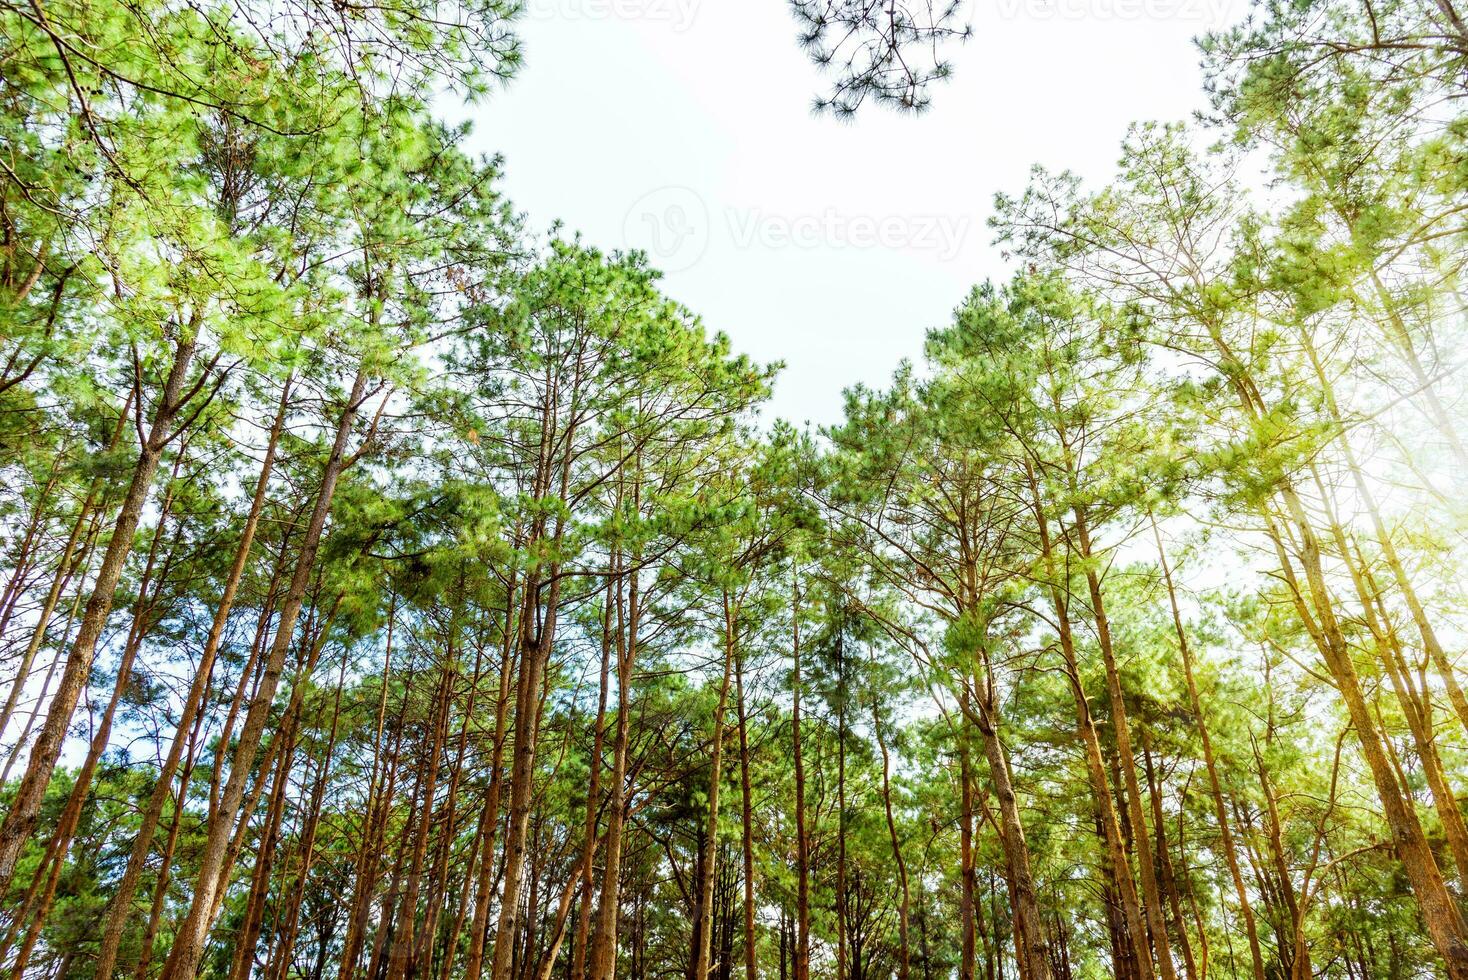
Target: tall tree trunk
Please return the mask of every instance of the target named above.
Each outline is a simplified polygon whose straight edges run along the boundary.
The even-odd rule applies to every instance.
[[[1380,731],[1369,709],[1325,579],[1319,544],[1305,507],[1289,479],[1283,479],[1275,493],[1296,538],[1297,556],[1304,570],[1307,589],[1299,581],[1285,538],[1270,501],[1259,507],[1298,616],[1336,682],[1371,773],[1403,867],[1435,947],[1451,980],[1468,980],[1468,926],[1449,893],[1416,814],[1404,793],[1382,744]],[[1260,425],[1265,405],[1246,368],[1224,341],[1218,323],[1204,323],[1222,362],[1227,379],[1238,395],[1240,408],[1251,425]]]
[[[1190,705],[1198,730],[1223,853],[1233,882],[1246,935],[1249,942],[1254,980],[1265,980],[1265,970],[1253,910],[1239,864],[1208,724],[1199,694],[1188,635],[1183,623],[1173,579],[1156,521],[1152,518],[1151,523],[1159,555],[1159,564],[1168,593],[1171,615],[1179,646]]]
[[[709,980],[713,931],[715,926],[714,911],[714,890],[717,876],[718,820],[724,734],[724,718],[730,690],[736,645],[734,615],[726,595],[724,605],[723,672],[713,718],[713,725],[707,810],[703,846],[703,871],[700,884],[701,898],[698,905],[701,927],[690,980]]]
[[[638,573],[641,560],[634,554],[630,574],[623,569],[621,550],[613,550],[611,571],[615,585],[615,642],[618,694],[616,727],[613,742],[612,770],[610,775],[607,825],[604,844],[605,862],[593,936],[589,972],[591,980],[613,980],[616,970],[618,924],[630,729],[630,704],[633,669],[639,646],[642,609]]]
[[[36,656],[44,640],[47,627],[59,601],[62,591],[74,572],[76,551],[95,515],[104,488],[105,478],[99,475],[93,479],[74,520],[71,531],[59,557],[50,588],[38,614],[30,639],[4,705],[0,710],[0,733],[7,733]],[[134,398],[131,391],[119,415],[106,449],[108,455],[117,448],[127,428]],[[6,772],[0,776],[1,783],[8,774],[8,764]],[[4,630],[0,627],[0,636],[4,636]]]
[[[890,754],[882,730],[879,700],[874,698],[872,703],[873,729],[882,759],[882,795],[885,819],[900,889],[898,904],[898,969],[897,980],[909,980],[910,962],[909,939],[909,923],[911,900],[908,871],[898,836],[891,799]]]
[[[798,573],[792,570],[792,742],[795,785],[795,817],[797,845],[797,891],[796,936],[794,963],[794,980],[809,980],[810,970],[810,841],[806,825],[805,778],[801,724],[802,685],[800,635],[800,598]]]
[[[612,632],[613,612],[613,579],[608,577],[604,598],[601,627],[601,654],[598,689],[598,702],[594,725],[586,806],[581,869],[581,897],[578,911],[571,968],[571,980],[585,980],[589,946],[595,884],[593,863],[598,831],[597,818],[601,793],[601,766],[604,747],[606,710],[608,700],[613,642]]]
[[[962,936],[958,969],[959,980],[974,980],[976,961],[976,934],[977,920],[974,827],[975,808],[969,748],[961,730],[958,734],[959,740],[960,846],[960,896],[959,915]]]
[[[736,708],[738,716],[742,815],[742,842],[744,897],[744,934],[745,980],[757,980],[757,958],[755,916],[755,894],[753,844],[753,808],[742,654],[736,662]]]
[[[448,730],[453,693],[453,684],[457,671],[451,640],[447,655],[440,667],[440,681],[433,701],[434,711],[432,742],[419,769],[424,772],[423,805],[418,826],[407,830],[412,840],[408,877],[386,973],[388,980],[401,980],[413,971],[416,937],[415,932],[424,866],[431,837],[441,811],[437,798],[438,779]]]
[[[373,750],[373,759],[367,799],[364,807],[361,840],[354,863],[353,897],[339,963],[338,980],[347,980],[354,976],[364,940],[371,901],[378,882],[386,815],[392,803],[398,769],[398,760],[408,700],[406,688],[396,716],[391,758],[385,762],[382,758],[382,741],[385,725],[398,597],[394,591],[390,599]]]
[[[1404,793],[1382,742],[1381,730],[1369,709],[1349,649],[1338,622],[1324,577],[1318,544],[1295,492],[1287,484],[1280,493],[1299,538],[1300,559],[1306,573],[1309,597],[1298,582],[1284,538],[1273,518],[1268,516],[1270,535],[1302,623],[1314,640],[1341,693],[1374,782],[1399,857],[1434,944],[1451,980],[1468,980],[1468,927],[1448,890],[1414,809]]]
[[[186,335],[176,343],[172,364],[147,434],[142,441],[126,495],[93,586],[93,590],[41,731],[31,747],[27,767],[8,813],[0,827],[0,894],[8,888],[22,849],[35,826],[47,786],[59,758],[74,710],[89,678],[96,646],[104,627],[151,488],[153,477],[181,410],[194,392],[185,392],[185,383],[197,347],[197,319],[186,328]]]
[[[1375,536],[1394,581],[1406,604],[1423,646],[1442,680],[1450,703],[1464,729],[1468,732],[1468,698],[1458,681],[1455,669],[1447,657],[1444,649],[1399,556],[1394,541],[1369,483],[1357,460],[1346,426],[1336,399],[1334,387],[1307,332],[1302,330],[1301,337],[1319,383],[1328,414],[1340,434],[1337,439],[1355,488],[1369,516]],[[1468,869],[1460,869],[1460,875],[1468,876]],[[1468,467],[1468,458],[1464,458],[1461,465]],[[1456,448],[1460,454],[1463,450],[1460,442]],[[1342,557],[1349,562],[1349,556],[1343,552]]]
[[[542,689],[555,626],[555,596],[545,606],[544,620],[538,633],[533,626],[537,618],[535,604],[541,583],[533,578],[526,582],[524,607],[521,614],[520,673],[515,708],[515,731],[511,765],[510,800],[505,846],[502,895],[491,969],[492,980],[508,980],[511,974],[513,949],[520,922],[521,887],[527,850],[527,835],[531,806]],[[549,586],[552,593],[558,593],[559,577]]]
[[[982,743],[999,809],[998,834],[1005,859],[1005,877],[1013,896],[1016,933],[1019,945],[1016,951],[1016,958],[1025,980],[1050,980],[1052,974],[1051,955],[1045,936],[1045,927],[1039,910],[1030,858],[1007,754],[998,732],[998,714],[993,701],[993,693],[981,666],[977,672],[976,706],[970,715]]]
[[[1160,781],[1154,767],[1148,730],[1144,727],[1141,734],[1143,765],[1148,785],[1148,792],[1153,823],[1156,855],[1156,866],[1159,871],[1159,882],[1172,915],[1174,927],[1182,950],[1187,980],[1198,980],[1198,971],[1181,906],[1181,900],[1167,842]]]
[[[494,868],[494,855],[503,783],[503,761],[510,707],[510,684],[514,675],[514,638],[517,633],[515,618],[517,581],[512,577],[506,587],[504,619],[501,636],[501,659],[490,767],[490,780],[483,811],[478,877],[465,969],[466,976],[478,979],[482,971],[483,952],[488,930],[488,913],[492,898],[491,891]]]
[[[158,594],[168,577],[181,529],[158,577],[158,586],[153,586],[154,571],[164,531],[172,510],[174,496],[171,483],[177,479],[183,458],[181,453],[173,468],[169,490],[165,495],[139,583],[134,613],[117,671],[112,693],[89,745],[87,753],[49,841],[46,855],[34,875],[21,911],[12,929],[19,929],[23,921],[30,920],[25,939],[12,967],[16,976],[23,976],[31,952],[39,937],[61,876],[72,839],[90,791],[97,766],[109,742],[114,718],[132,673],[132,664],[147,632]],[[5,945],[7,950],[12,937],[7,935]]]
[[[195,976],[223,883],[222,876],[231,835],[269,716],[310,578],[338,479],[352,461],[347,454],[348,443],[366,391],[368,372],[365,365],[359,368],[338,421],[333,446],[323,472],[286,598],[281,607],[275,635],[260,686],[251,702],[231,763],[229,776],[219,808],[210,825],[201,857],[190,907],[163,971],[163,980],[191,980]]]
[[[257,532],[289,404],[290,378],[283,383],[280,401],[257,478],[249,512],[206,641],[185,699],[173,740],[151,791],[122,876],[107,908],[95,970],[97,980],[111,980],[123,934],[132,915],[132,900],[141,878],[164,807],[170,794],[172,777],[182,755],[188,732],[192,730],[207,695],[214,664]]]
[[[1130,819],[1139,843],[1136,849],[1146,915],[1162,980],[1177,980],[1167,933],[1164,906],[1148,839],[1130,727],[1099,576],[1095,568],[1094,556],[1085,507],[1078,505],[1072,508],[1080,553],[1083,560],[1094,622],[1105,669],[1113,726],[1125,788]]]
[[[1067,676],[1076,705],[1078,729],[1095,798],[1122,921],[1136,964],[1139,980],[1153,980],[1151,957],[1146,955],[1147,935],[1129,864],[1119,819],[1115,809],[1100,742],[1088,698],[1083,686],[1070,622],[1068,594],[1058,576],[1054,548],[1036,474],[1028,460],[1025,466],[1040,543],[1040,555],[1055,616],[1055,623]]]

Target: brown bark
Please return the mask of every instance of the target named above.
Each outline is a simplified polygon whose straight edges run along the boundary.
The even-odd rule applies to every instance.
[[[440,665],[440,683],[433,702],[435,709],[433,739],[425,758],[420,761],[419,770],[424,773],[423,802],[417,827],[408,826],[412,842],[406,890],[401,903],[394,940],[388,960],[386,974],[388,980],[396,980],[408,976],[414,965],[415,931],[424,865],[432,832],[440,812],[436,793],[443,749],[447,735],[455,671],[451,645],[447,663]]]
[[[508,980],[511,973],[513,947],[520,924],[521,887],[527,851],[527,837],[540,718],[541,692],[555,627],[555,596],[546,606],[543,625],[537,634],[533,624],[538,618],[534,600],[542,583],[532,579],[526,583],[526,600],[521,615],[520,671],[515,704],[514,744],[511,760],[510,803],[505,845],[502,896],[491,967],[492,980]],[[559,578],[550,587],[552,592],[558,591]]]
[[[89,678],[96,647],[106,622],[163,450],[174,435],[174,426],[181,411],[205,380],[201,378],[193,391],[184,390],[198,341],[197,320],[187,328],[187,335],[176,343],[173,360],[147,434],[143,438],[124,500],[101,564],[76,637],[73,642],[43,726],[31,748],[27,767],[8,813],[0,827],[0,893],[9,885],[22,848],[35,826],[47,786],[59,758],[74,710]]]
[[[162,974],[164,980],[193,980],[223,885],[222,875],[230,836],[268,719],[303,601],[339,477],[351,462],[346,449],[369,382],[366,366],[360,367],[337,425],[333,447],[325,466],[287,595],[281,607],[275,635],[260,686],[252,700],[231,762],[230,773],[219,809],[209,827],[190,907]]]
[[[1145,727],[1141,735],[1143,766],[1147,781],[1156,848],[1156,864],[1160,874],[1159,882],[1173,917],[1173,923],[1183,954],[1187,980],[1197,980],[1198,971],[1181,905],[1181,900],[1167,842],[1160,784],[1153,762],[1150,740]]]
[[[613,552],[611,569],[615,586],[615,649],[617,660],[618,702],[604,848],[605,862],[592,944],[589,975],[592,980],[613,980],[616,964],[621,865],[626,804],[632,674],[638,650],[642,609],[635,557],[633,573],[624,575],[620,551]]]
[[[1039,538],[1041,560],[1054,613],[1061,654],[1076,706],[1078,731],[1080,735],[1106,847],[1106,859],[1112,874],[1122,926],[1131,949],[1135,951],[1135,962],[1140,980],[1153,980],[1152,957],[1145,955],[1147,935],[1127,856],[1119,819],[1113,801],[1100,742],[1088,698],[1083,687],[1070,621],[1068,594],[1057,577],[1056,558],[1037,478],[1032,465],[1026,462],[1026,471]]]
[[[57,888],[75,830],[90,792],[97,765],[108,744],[116,712],[131,677],[133,662],[150,625],[149,621],[158,592],[167,580],[174,555],[170,552],[158,577],[158,587],[153,586],[155,567],[166,525],[171,514],[174,497],[171,485],[163,502],[140,580],[133,616],[109,701],[93,734],[86,755],[48,844],[47,852],[35,874],[13,929],[18,929],[25,920],[30,919],[24,942],[12,966],[16,976],[23,976],[32,950],[39,937]],[[174,466],[170,482],[177,479],[183,458],[181,453]],[[5,946],[9,946],[12,936],[7,935]]]
[[[727,594],[724,600],[723,672],[713,719],[707,810],[703,846],[703,864],[700,884],[701,896],[698,903],[700,931],[690,980],[705,980],[709,977],[714,919],[714,888],[717,875],[718,821],[724,735],[724,717],[730,691],[736,644],[734,614]]]
[[[890,762],[889,750],[883,735],[879,702],[874,698],[872,706],[874,733],[882,758],[882,793],[884,812],[894,863],[897,870],[900,889],[898,904],[898,971],[897,980],[908,980],[910,968],[909,925],[911,898],[907,866],[900,844],[894,817],[891,795]]]
[[[974,822],[975,812],[973,784],[968,746],[960,733],[959,755],[960,825],[960,897],[959,916],[962,924],[960,957],[958,965],[958,980],[974,980],[976,948],[976,875],[974,849]]]
[[[187,733],[193,729],[208,691],[215,660],[253,544],[263,509],[289,402],[290,382],[288,378],[283,384],[280,400],[257,478],[251,505],[226,582],[180,715],[175,734],[149,797],[122,876],[107,909],[95,971],[98,980],[111,980],[120,943],[132,912],[132,899],[141,878],[154,835],[170,792],[172,777],[183,751]]]
[[[1085,574],[1098,641],[1104,663],[1114,731],[1131,823],[1140,842],[1136,852],[1143,892],[1144,905],[1157,963],[1162,980],[1177,980],[1169,944],[1160,889],[1150,847],[1145,843],[1148,837],[1126,707],[1099,575],[1096,570],[1085,507],[1078,505],[1073,508],[1074,524],[1080,555],[1085,563]]]
[[[1276,490],[1305,574],[1304,588],[1299,581],[1282,531],[1269,504],[1260,508],[1299,619],[1317,647],[1340,692],[1370,771],[1399,857],[1435,947],[1451,980],[1468,980],[1468,926],[1448,891],[1419,821],[1404,793],[1382,743],[1380,731],[1369,709],[1325,580],[1320,547],[1306,510],[1291,482],[1284,478]],[[1227,378],[1238,395],[1241,411],[1251,424],[1258,424],[1265,405],[1247,370],[1225,342],[1216,323],[1204,323],[1223,364]]]
[[[810,980],[810,908],[809,904],[810,842],[806,824],[805,791],[805,778],[801,724],[802,679],[801,673],[800,622],[800,600],[798,575],[792,571],[792,743],[795,784],[795,817],[797,845],[797,902],[793,980]]]
[[[503,759],[510,705],[510,682],[514,675],[513,648],[516,583],[513,577],[507,586],[504,622],[502,626],[500,676],[495,708],[493,743],[490,767],[490,783],[482,812],[475,903],[471,924],[465,971],[466,976],[479,978],[482,968],[483,950],[488,928],[488,912],[492,899],[491,891],[494,868],[494,855],[503,781]]]
[[[363,820],[362,840],[354,862],[353,899],[339,965],[338,980],[347,980],[354,975],[361,953],[372,899],[378,880],[386,818],[394,798],[404,722],[409,698],[405,689],[396,716],[391,757],[384,763],[381,750],[386,714],[398,598],[394,592],[390,600],[374,743],[373,762]],[[412,676],[410,658],[409,683]]]
[[[605,736],[605,723],[609,689],[613,643],[611,632],[613,611],[612,591],[613,581],[609,576],[604,594],[601,629],[601,655],[598,685],[598,703],[595,717],[585,813],[581,867],[581,897],[578,911],[571,968],[571,980],[585,980],[588,958],[595,883],[593,863],[598,831],[597,818],[601,794],[601,767]]]
[[[1025,980],[1049,980],[1052,975],[1051,957],[1038,904],[1030,858],[1007,754],[999,735],[997,713],[994,708],[992,691],[987,681],[979,677],[976,708],[971,712],[988,764],[990,779],[999,807],[998,834],[1005,859],[1004,874],[1013,898],[1017,944],[1016,957]]]
[[[757,980],[757,957],[755,919],[755,893],[753,847],[753,811],[746,706],[744,691],[743,660],[742,655],[736,662],[736,706],[738,721],[742,815],[742,845],[744,892],[744,936],[745,980]]]
[[[1241,917],[1249,943],[1254,980],[1265,980],[1265,969],[1254,915],[1238,860],[1207,720],[1204,714],[1195,675],[1190,644],[1182,619],[1172,575],[1157,525],[1154,518],[1151,522],[1159,556],[1159,564],[1168,593],[1171,615],[1178,642],[1191,709],[1197,725],[1223,852],[1235,889]]]
[[[37,620],[3,708],[0,708],[0,732],[9,732],[14,713],[40,647],[44,641],[46,630],[65,586],[72,576],[79,561],[77,549],[94,518],[104,486],[104,477],[98,476],[91,483],[75,518],[71,531],[59,557],[50,588],[37,616]],[[125,433],[134,395],[130,392],[112,432],[106,451],[110,453],[116,449]],[[0,782],[4,782],[9,772],[9,764],[0,776]]]
[[[1340,691],[1374,782],[1398,854],[1434,944],[1452,980],[1468,980],[1468,927],[1448,890],[1416,814],[1405,795],[1382,742],[1380,729],[1368,706],[1325,581],[1318,544],[1303,507],[1288,484],[1280,494],[1299,538],[1299,557],[1306,574],[1308,593],[1300,586],[1283,537],[1272,517],[1267,517],[1273,543],[1300,619],[1316,644]]]

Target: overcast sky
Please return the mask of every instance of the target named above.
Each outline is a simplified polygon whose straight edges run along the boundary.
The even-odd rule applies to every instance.
[[[1091,182],[1109,178],[1128,122],[1185,119],[1204,105],[1194,36],[1246,14],[1248,0],[975,0],[970,1],[974,37],[952,50],[955,77],[934,89],[932,110],[913,118],[868,105],[853,123],[812,115],[809,103],[823,82],[795,43],[796,27],[784,0],[532,0],[520,26],[526,64],[510,88],[471,110],[474,149],[505,155],[507,193],[537,231],[558,220],[599,248],[643,248],[666,273],[663,288],[756,359],[785,361],[770,411],[794,421],[827,424],[840,419],[841,389],[856,381],[882,384],[901,358],[918,356],[925,330],[944,323],[972,284],[1007,273],[986,223],[994,192],[1022,190],[1031,163],[1074,170]]]

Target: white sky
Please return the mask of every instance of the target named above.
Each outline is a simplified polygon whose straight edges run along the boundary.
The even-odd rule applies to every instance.
[[[520,27],[526,62],[517,80],[473,111],[473,149],[505,155],[507,194],[538,232],[558,219],[602,249],[640,247],[667,273],[663,288],[756,359],[786,361],[770,410],[793,421],[826,424],[840,420],[841,389],[856,381],[883,384],[901,357],[918,356],[926,329],[943,324],[974,282],[1006,273],[986,223],[994,192],[1022,190],[1031,163],[1075,170],[1091,184],[1110,177],[1125,128],[1131,121],[1183,119],[1204,105],[1194,35],[1247,14],[1247,0],[969,0],[974,37],[951,48],[955,77],[934,89],[933,107],[921,117],[899,116],[870,104],[851,123],[812,115],[809,101],[825,85],[796,43],[796,26],[784,0],[532,0]]]

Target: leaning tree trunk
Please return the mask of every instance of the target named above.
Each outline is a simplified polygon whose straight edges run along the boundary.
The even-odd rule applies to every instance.
[[[993,695],[988,683],[981,683],[977,696],[978,704],[974,716],[989,768],[991,781],[999,807],[999,836],[1005,859],[1005,875],[1013,895],[1016,931],[1022,946],[1015,951],[1026,980],[1050,980],[1052,974],[1051,959],[1036,895],[1033,873],[1006,751],[999,736],[997,714],[992,703]]]
[[[1239,864],[1207,720],[1204,715],[1193,666],[1191,648],[1182,619],[1171,572],[1156,522],[1153,518],[1152,525],[1159,554],[1159,562],[1169,599],[1173,624],[1178,640],[1190,705],[1197,725],[1223,852],[1238,899],[1240,912],[1249,942],[1254,980],[1265,980],[1265,969],[1253,910]]]
[[[1139,842],[1136,852],[1148,925],[1153,938],[1157,963],[1163,980],[1177,980],[1169,943],[1162,898],[1150,847],[1145,843],[1148,837],[1129,722],[1100,581],[1092,560],[1094,556],[1084,508],[1078,504],[1073,510],[1081,557],[1085,564],[1085,574],[1099,646],[1103,657],[1117,751],[1125,785],[1128,811]]]
[[[171,367],[149,429],[141,445],[126,494],[76,636],[41,731],[31,747],[27,767],[10,809],[0,827],[0,894],[7,889],[14,874],[18,858],[39,817],[42,800],[58,760],[78,700],[89,679],[96,646],[108,619],[114,596],[132,545],[162,452],[170,440],[181,409],[197,391],[185,392],[184,386],[197,346],[197,321],[187,328],[187,337],[177,342]]]
[[[231,834],[266,726],[302,605],[339,477],[351,461],[346,451],[369,379],[366,366],[360,368],[339,419],[331,453],[325,465],[312,512],[297,559],[289,589],[280,610],[275,636],[258,690],[247,711],[245,723],[231,761],[229,778],[219,806],[209,827],[200,862],[190,907],[162,973],[163,980],[194,980],[223,882],[222,878]]]
[[[172,777],[208,691],[214,664],[252,547],[263,509],[289,402],[290,382],[288,378],[283,385],[281,397],[260,468],[249,513],[238,543],[232,564],[184,704],[175,734],[149,797],[122,876],[108,906],[94,975],[100,980],[111,980],[122,938],[132,913],[132,900],[141,879],[154,836],[170,793]]]

